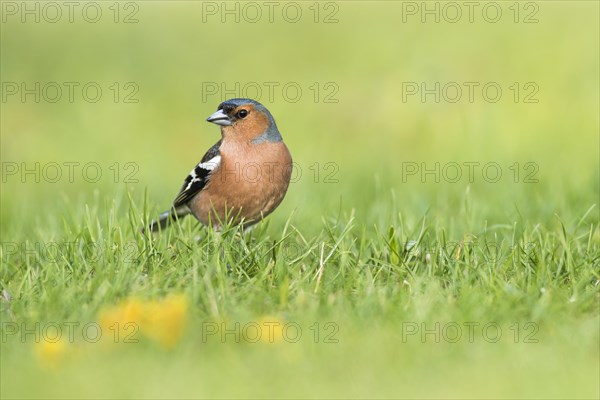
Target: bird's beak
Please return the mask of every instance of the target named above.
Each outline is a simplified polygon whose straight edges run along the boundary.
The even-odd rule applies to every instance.
[[[209,116],[207,119],[208,122],[212,122],[218,125],[225,126],[233,125],[229,117],[224,113],[222,109],[221,109]]]

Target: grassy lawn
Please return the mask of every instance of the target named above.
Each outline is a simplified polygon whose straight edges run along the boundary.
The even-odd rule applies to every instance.
[[[80,2],[70,23],[66,6],[56,23],[54,10],[39,3],[39,19],[23,13],[21,2],[3,2],[0,44],[2,160],[0,306],[0,398],[600,398],[599,59],[599,4],[594,2],[478,2],[470,22],[467,7],[458,3],[462,18],[454,22],[455,10],[446,3],[427,2],[437,15],[424,13],[425,3],[364,1],[276,3],[271,20],[263,3],[142,1],[125,3],[99,2],[101,18]],[[294,158],[295,172],[286,198],[273,214],[246,235],[232,225],[218,235],[188,217],[158,235],[142,235],[139,229],[170,205],[187,173],[219,137],[218,128],[204,121],[223,99],[239,96],[255,97],[270,109]]]

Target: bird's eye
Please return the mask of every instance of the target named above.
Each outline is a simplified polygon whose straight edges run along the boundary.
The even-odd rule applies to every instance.
[[[237,117],[241,118],[245,118],[248,114],[248,111],[244,109],[240,110],[237,114]]]

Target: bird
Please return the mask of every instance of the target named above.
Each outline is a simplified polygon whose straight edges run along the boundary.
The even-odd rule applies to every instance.
[[[208,150],[197,165],[193,168],[186,178],[170,209],[160,214],[158,219],[152,222],[147,229],[153,232],[163,230],[173,222],[191,214],[203,225],[219,230],[226,224],[241,225],[244,230],[260,221],[275,210],[282,201],[287,191],[290,181],[293,167],[291,153],[284,142],[272,115],[266,107],[257,101],[249,98],[233,98],[219,104],[216,111],[205,120],[220,127],[221,139]]]

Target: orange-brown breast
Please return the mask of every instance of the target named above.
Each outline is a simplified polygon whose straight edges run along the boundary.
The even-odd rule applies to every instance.
[[[212,172],[210,179],[206,186],[190,203],[190,208],[198,220],[207,225],[219,226],[227,220],[232,219],[234,223],[240,223],[243,217],[244,225],[251,225],[271,213],[282,202],[288,187],[292,170],[292,158],[287,148],[283,142],[265,142],[258,144],[251,144],[247,142],[231,142],[223,142],[220,149],[221,159],[219,167]]]

